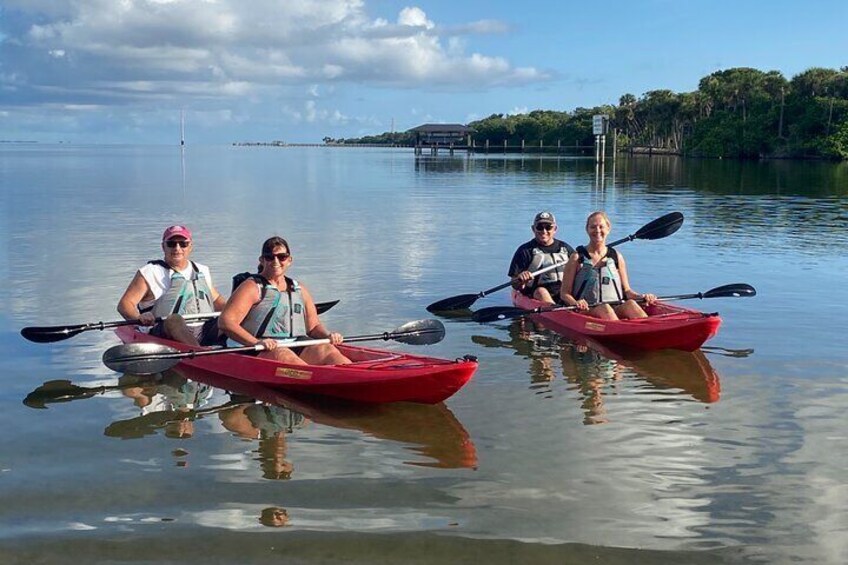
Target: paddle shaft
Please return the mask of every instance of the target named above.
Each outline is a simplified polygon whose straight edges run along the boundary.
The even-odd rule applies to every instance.
[[[477,311],[472,318],[479,322],[484,322],[535,314],[562,311],[570,311],[577,310],[577,305],[573,306],[556,306],[552,307],[542,306],[528,310],[515,307],[494,307]],[[714,288],[704,292],[686,294],[672,295],[657,297],[658,301],[728,297],[735,297],[756,296],[756,290],[750,285],[743,283],[735,283]],[[589,305],[590,309],[603,304],[607,304],[613,306],[623,304],[627,300],[618,300],[607,302],[600,302]],[[645,298],[639,298],[636,302],[644,302]]]
[[[38,343],[49,343],[66,340],[82,332],[93,330],[103,330],[110,328],[132,325],[140,325],[139,320],[119,320],[121,321],[100,322],[72,325],[37,327],[24,327],[20,333],[25,339]],[[208,319],[219,316],[218,312],[197,314],[186,314],[181,317],[188,321]],[[316,304],[316,310],[320,314],[327,311],[340,301],[336,300]],[[155,322],[160,322],[164,318],[157,318]]]
[[[29,328],[35,330],[52,331],[59,332],[63,329],[71,331],[103,330],[109,328],[131,325],[139,325],[140,321],[136,319],[134,320],[125,320],[106,322],[101,322],[82,324],[75,326],[60,326],[40,328]],[[218,316],[220,312],[211,312],[213,313],[187,314],[182,316],[185,320],[189,321],[207,319],[213,318]],[[161,321],[165,318],[156,318],[156,323]]]
[[[204,356],[243,352],[258,352],[268,349],[260,343],[250,346],[170,353],[148,353],[124,356],[121,361],[137,361],[149,359],[187,359]],[[425,334],[440,333],[444,330],[437,329],[425,330],[403,332],[387,332],[348,337],[343,340],[348,343],[378,340],[388,340],[401,338],[405,336],[412,336]],[[326,344],[332,343],[328,337],[308,340],[292,341],[285,341],[277,340],[278,346],[292,348]]]
[[[685,299],[702,299],[706,297],[704,292],[685,294],[676,295],[662,296],[656,298],[657,301],[684,300]],[[538,307],[531,310],[524,310],[524,312],[533,313],[542,313],[569,310],[576,310],[578,306],[561,306],[552,308]],[[629,299],[623,299],[614,301],[605,301],[591,304],[587,307],[590,309],[598,306],[605,305],[616,306],[624,303]],[[633,299],[636,302],[646,302],[644,298]]]
[[[344,339],[345,343],[379,340],[387,341],[404,334],[417,335],[437,332],[437,330],[422,330],[422,331],[395,333],[387,332],[348,337]],[[330,338],[317,338],[315,339],[292,341],[285,341],[277,340],[278,346],[292,348],[326,344],[331,344]],[[250,351],[261,351],[266,349],[263,345],[257,344],[253,346],[247,346],[235,348],[227,348],[227,352]],[[190,355],[191,357],[218,353],[221,350],[213,350],[209,351],[201,351],[195,353],[198,355]]]

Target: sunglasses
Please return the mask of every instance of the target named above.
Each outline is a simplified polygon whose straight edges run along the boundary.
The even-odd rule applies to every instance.
[[[286,252],[287,253],[266,253],[261,256],[265,261],[272,262],[276,258],[281,264],[287,260],[291,257],[291,254]]]
[[[191,241],[185,240],[169,240],[165,242],[166,246],[170,248],[174,248],[178,246],[182,248],[186,248],[191,245]]]
[[[552,231],[554,226],[551,224],[544,224],[540,223],[535,225],[535,230],[540,232],[543,231]]]

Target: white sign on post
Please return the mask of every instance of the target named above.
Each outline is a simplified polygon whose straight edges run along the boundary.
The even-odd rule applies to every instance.
[[[593,115],[593,135],[604,135],[607,133],[608,119],[607,115]]]

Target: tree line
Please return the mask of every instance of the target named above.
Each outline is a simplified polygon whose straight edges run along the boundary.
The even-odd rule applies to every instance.
[[[523,140],[528,146],[593,145],[592,116],[599,114],[608,115],[611,135],[615,131],[618,148],[648,148],[687,156],[721,158],[805,158],[848,159],[848,66],[837,69],[811,68],[788,80],[778,71],[765,72],[751,68],[735,68],[715,72],[701,79],[696,92],[676,93],[669,90],[651,90],[638,98],[630,93],[621,96],[618,104],[576,109],[572,111],[535,110],[526,114],[511,115],[497,114],[469,123],[475,145],[521,145]],[[325,143],[413,145],[416,137],[411,132],[387,133],[353,139],[324,139]]]

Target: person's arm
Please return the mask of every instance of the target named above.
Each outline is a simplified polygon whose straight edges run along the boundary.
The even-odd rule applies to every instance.
[[[236,290],[222,309],[218,321],[219,330],[233,340],[247,346],[253,346],[261,343],[268,351],[276,348],[277,344],[276,340],[267,338],[261,339],[254,336],[244,329],[241,325],[252,307],[260,301],[261,296],[259,286],[252,280],[245,280]]]
[[[588,302],[584,299],[577,300],[571,293],[573,289],[574,281],[578,269],[580,264],[580,259],[578,253],[573,253],[570,257],[565,267],[560,292],[560,297],[564,303],[569,306],[576,306],[578,310],[588,310]]]
[[[640,293],[632,289],[629,283],[629,279],[627,271],[626,262],[621,252],[618,252],[618,269],[625,298],[635,300],[644,300],[649,305],[654,304],[657,300],[655,294],[645,293]]]
[[[210,270],[205,265],[199,265],[199,267],[208,281],[209,290],[213,300],[212,305],[215,312],[221,312],[226,304],[227,299],[220,294],[214,286]]]
[[[149,285],[142,275],[138,270],[119,301],[117,307],[118,312],[126,321],[133,321],[137,320],[143,325],[149,326],[155,324],[155,316],[150,312],[140,313],[138,305],[150,291]]]
[[[227,299],[222,295],[213,287],[209,289],[213,298],[213,307],[216,312],[221,312],[226,305]]]
[[[523,248],[519,248],[514,254],[508,272],[508,276],[512,278],[511,285],[516,290],[524,288],[533,278],[527,269],[529,265],[529,261]]]
[[[332,332],[326,329],[321,322],[311,295],[305,286],[301,284],[300,288],[305,310],[305,322],[308,336],[315,339],[329,339],[332,344],[336,345],[343,342],[343,335],[337,332]]]

